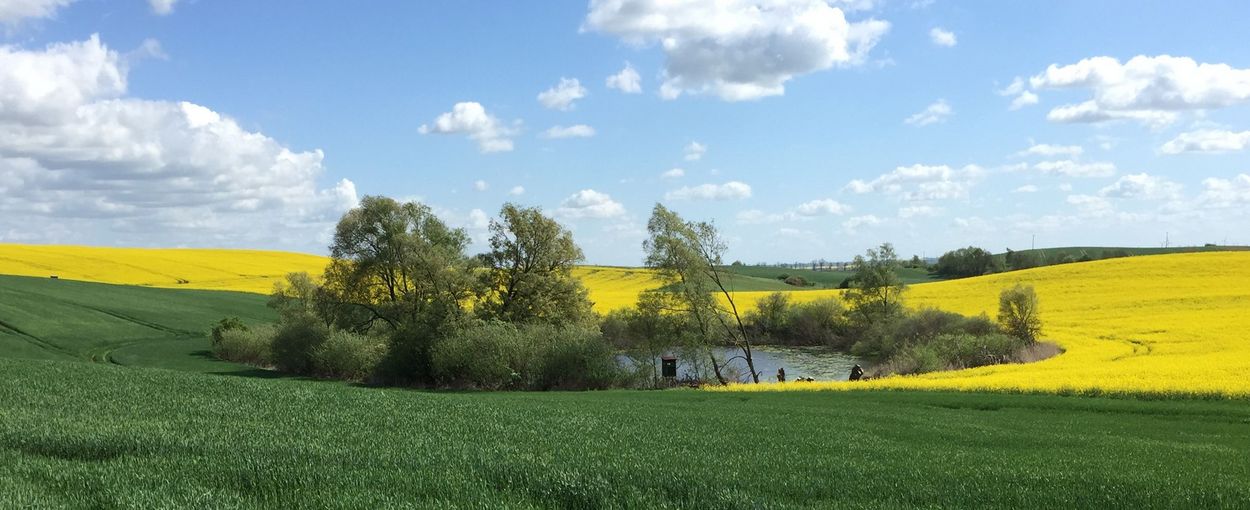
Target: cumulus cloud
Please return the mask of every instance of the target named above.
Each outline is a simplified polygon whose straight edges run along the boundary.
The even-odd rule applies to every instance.
[[[840,215],[845,214],[851,210],[850,206],[843,204],[832,199],[819,199],[800,204],[794,211],[800,215],[805,216]]]
[[[476,180],[473,184],[474,190],[479,191],[484,191],[488,189],[490,185],[486,181],[482,180]]]
[[[888,22],[872,19],[848,23],[842,9],[824,0],[732,0],[713,2],[673,2],[650,0],[591,0],[583,28],[616,36],[633,45],[658,44],[666,56],[660,95],[672,100],[683,94],[713,94],[726,101],[752,100],[784,94],[786,82],[798,76],[839,66],[859,65],[890,27]],[[869,2],[840,2],[844,6],[857,6]]]
[[[970,189],[976,180],[984,174],[984,170],[977,165],[969,165],[958,169],[945,165],[927,165],[917,164],[904,167],[899,167],[870,181],[858,179],[852,180],[844,189],[858,194],[879,193],[896,196],[907,201],[954,199],[968,198]]]
[[[704,145],[696,141],[692,141],[684,148],[684,159],[688,161],[699,161],[707,151],[707,147]]]
[[[561,78],[558,84],[549,89],[538,94],[537,99],[546,108],[564,111],[572,110],[575,101],[585,97],[588,93],[587,89],[581,85],[578,79]]]
[[[661,177],[665,179],[677,179],[685,176],[685,171],[681,168],[673,168],[669,170],[662,173]]]
[[[1025,90],[1025,83],[1022,78],[1017,77],[1005,88],[995,92],[1001,96],[1015,96],[1009,106],[1009,110],[1015,111],[1027,106],[1039,103],[1039,97],[1033,92]]]
[[[1039,188],[1035,185],[1023,185],[1013,190],[1013,193],[1034,193],[1039,191]]]
[[[750,186],[737,180],[721,184],[706,184],[683,187],[666,193],[665,198],[669,200],[731,200],[748,198],[753,194]]]
[[[928,205],[912,205],[900,208],[898,212],[898,217],[905,219],[916,217],[930,217],[935,216],[941,213],[942,209],[940,208]]]
[[[593,127],[583,124],[568,126],[554,126],[545,131],[541,136],[552,139],[575,138],[585,138],[592,137],[597,133]]]
[[[1085,151],[1080,145],[1056,145],[1055,144],[1033,144],[1028,148],[1018,153],[1017,156],[1040,156],[1047,157],[1064,156],[1074,158],[1081,156]]]
[[[621,71],[614,75],[609,76],[606,80],[606,85],[608,88],[615,89],[627,94],[637,94],[642,92],[640,75],[632,66],[629,62],[626,62],[624,67]]]
[[[912,115],[905,119],[904,123],[915,126],[920,127],[943,122],[955,112],[944,99],[941,99],[931,104],[922,111]]]
[[[1051,110],[1047,119],[1056,122],[1099,122],[1124,119],[1133,120],[1156,127],[1175,122],[1179,112],[1227,107],[1250,99],[1250,69],[1238,69],[1225,64],[1199,63],[1189,57],[1153,56],[1136,56],[1122,64],[1118,59],[1103,56],[1084,59],[1074,64],[1061,66],[1052,64],[1043,72],[1031,78],[1030,83],[1033,89],[1058,88],[1072,88],[1089,89],[1093,98],[1080,103],[1064,105]]]
[[[1209,206],[1218,207],[1226,207],[1250,205],[1250,175],[1240,174],[1232,179],[1208,178],[1203,181],[1204,191],[1200,197],[1200,201]]]
[[[441,114],[430,124],[422,124],[417,131],[422,134],[464,134],[478,143],[481,153],[505,152],[513,150],[514,146],[511,138],[518,133],[517,123],[510,127],[488,113],[479,102],[461,102],[454,105],[452,111]]]
[[[1098,216],[1110,214],[1114,211],[1109,201],[1102,197],[1090,195],[1071,195],[1066,198],[1066,202],[1075,207],[1083,214]]]
[[[1116,182],[1101,189],[1099,195],[1103,197],[1135,199],[1173,199],[1179,197],[1181,186],[1162,177],[1140,173],[1121,176]]]
[[[25,19],[40,19],[53,17],[59,9],[68,5],[75,0],[0,0],[0,24],[12,26]]]
[[[509,190],[508,194],[514,196],[519,196],[524,194],[526,190],[523,186],[519,185],[513,187]]]
[[[151,9],[155,14],[163,16],[172,13],[174,7],[178,0],[149,0],[149,4]]]
[[[939,27],[934,27],[929,33],[931,41],[936,45],[946,47],[954,47],[957,43],[957,36],[952,32]]]
[[[150,245],[260,245],[308,250],[321,248],[337,215],[358,203],[355,185],[346,179],[321,189],[317,181],[324,172],[322,151],[294,151],[262,133],[245,130],[236,121],[209,108],[189,102],[155,101],[126,97],[128,71],[124,58],[93,36],[84,41],[49,45],[39,51],[0,46],[0,193],[0,232],[46,242],[103,242]]]
[[[1219,153],[1240,151],[1250,146],[1250,131],[1235,132],[1224,130],[1199,130],[1180,134],[1160,147],[1160,153],[1174,155],[1188,152],[1207,153]]]
[[[1040,161],[1034,165],[1034,169],[1047,174],[1054,174],[1072,177],[1110,177],[1116,173],[1116,168],[1114,164],[1107,162],[1097,162],[1085,163],[1072,160]]]
[[[876,216],[871,214],[869,215],[855,216],[844,221],[841,226],[844,232],[853,235],[857,233],[860,227],[881,225],[882,220]]]
[[[566,198],[556,212],[559,216],[572,219],[589,218],[605,219],[623,216],[626,212],[624,206],[611,198],[608,194],[599,192],[592,189],[584,189]]]

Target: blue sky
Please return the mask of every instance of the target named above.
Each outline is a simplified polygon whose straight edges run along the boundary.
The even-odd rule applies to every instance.
[[[893,0],[730,0],[718,3],[629,0],[526,2],[225,2],[182,0],[0,0],[0,242],[273,248],[323,253],[333,221],[361,196],[375,194],[422,201],[482,242],[486,223],[505,201],[541,206],[571,228],[592,263],[638,265],[649,208],[661,201],[692,219],[714,219],[730,243],[730,258],[746,261],[841,260],[888,240],[903,253],[933,255],[971,243],[994,251],[1038,245],[1159,245],[1167,234],[1174,244],[1250,243],[1250,52],[1243,35],[1250,8],[1245,2],[968,2]],[[638,79],[613,82],[628,64]]]

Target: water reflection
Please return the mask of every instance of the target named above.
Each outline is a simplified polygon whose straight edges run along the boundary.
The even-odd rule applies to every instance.
[[[867,368],[867,364],[861,359],[823,347],[768,346],[756,346],[753,350],[753,360],[761,381],[775,382],[778,369],[783,367],[788,381],[800,378],[811,378],[817,380],[847,380],[852,367],[857,364]],[[697,379],[715,380],[706,354],[698,349],[670,353],[678,358],[678,379]],[[719,347],[713,349],[719,361],[730,360],[723,372],[728,379],[748,382],[750,378],[745,361],[740,357],[741,351],[735,348]],[[654,361],[654,370],[658,373],[661,360],[657,357]]]

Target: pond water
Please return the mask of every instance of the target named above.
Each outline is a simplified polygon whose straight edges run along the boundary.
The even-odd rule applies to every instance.
[[[785,368],[787,380],[792,381],[800,377],[822,380],[848,380],[852,366],[858,364],[866,370],[868,366],[862,359],[824,347],[801,347],[762,345],[753,347],[753,360],[761,381],[775,382],[778,369]],[[673,353],[678,359],[678,379],[698,378],[713,379],[710,363],[705,353],[697,350]],[[724,372],[729,379],[736,379],[744,382],[749,381],[749,373],[744,360],[739,357],[730,361]],[[719,347],[714,349],[718,360],[727,360],[741,355],[741,351],[735,348]],[[660,361],[657,357],[654,361],[657,372]]]

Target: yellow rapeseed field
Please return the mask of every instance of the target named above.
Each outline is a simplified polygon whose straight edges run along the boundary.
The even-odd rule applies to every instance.
[[[0,274],[42,277],[56,276],[60,278],[96,282],[170,288],[225,290],[260,293],[271,293],[275,281],[281,280],[287,273],[305,271],[315,275],[321,274],[329,259],[325,257],[289,252],[248,250],[196,249],[156,249],[0,244]]]
[[[1041,303],[1045,338],[1066,350],[1056,358],[1029,364],[1003,365],[855,383],[833,382],[741,385],[728,388],[734,391],[787,390],[832,390],[886,388],[1011,391],[1061,393],[1145,393],[1250,397],[1250,252],[1217,252],[1134,257],[1048,267],[976,278],[911,286],[905,296],[910,307],[932,306],[965,314],[996,313],[998,291],[1017,282],[1035,285]],[[267,251],[191,249],[144,249],[0,244],[0,273],[158,287],[229,290],[265,293],[288,272],[305,271],[319,275],[329,259],[314,255]],[[661,285],[654,272],[645,269],[587,266],[574,271],[586,284],[597,312],[632,306],[640,292]],[[791,294],[795,302],[839,295],[837,291],[802,291]],[[742,311],[768,292],[743,292],[736,295]]]
[[[1250,397],[1250,253],[1226,252],[1145,256],[1048,267],[970,279],[931,283],[911,287],[905,296],[910,306],[932,306],[965,314],[996,313],[999,290],[1018,282],[1034,285],[1041,304],[1045,338],[1061,346],[1067,352],[1037,363],[1004,365],[854,383],[842,382],[799,383],[734,386],[732,390],[826,389],[891,388],[1098,394],[1108,393]],[[794,300],[808,300],[827,292],[795,293]]]

